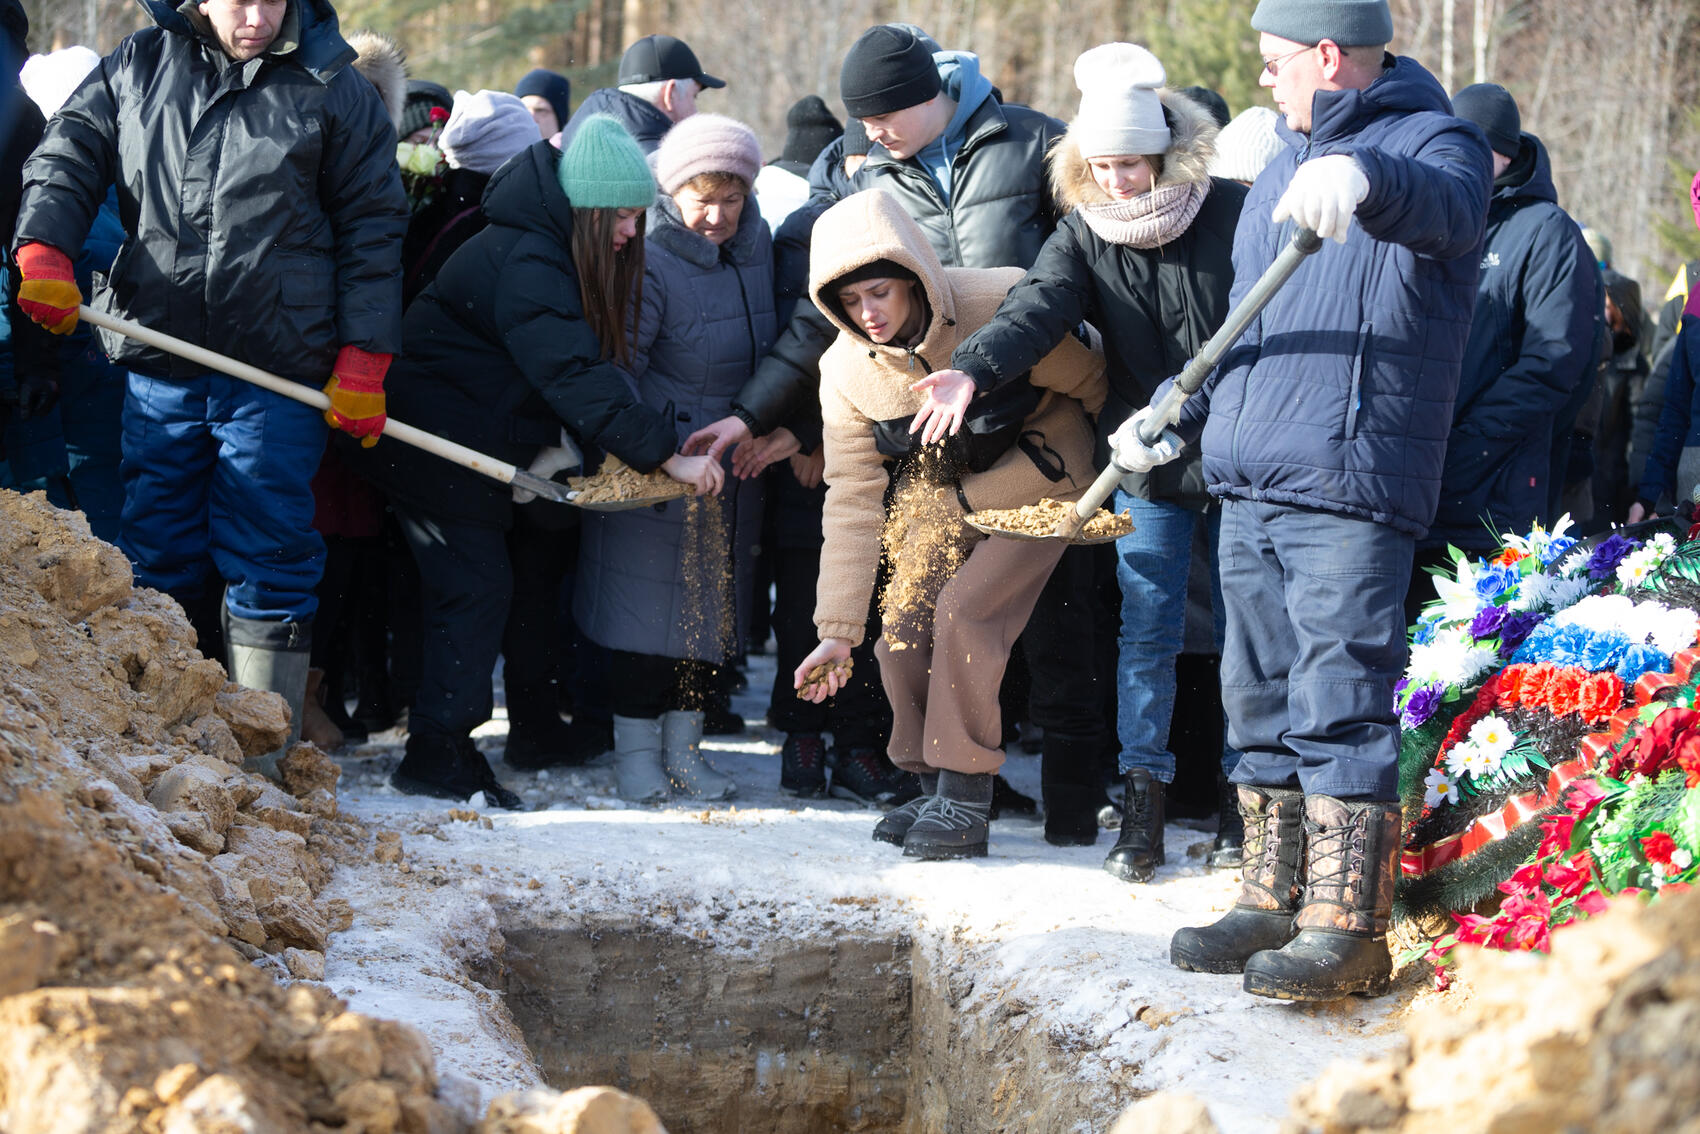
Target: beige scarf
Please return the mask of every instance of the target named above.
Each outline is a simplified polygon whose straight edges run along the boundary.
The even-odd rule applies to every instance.
[[[1154,248],[1171,242],[1184,233],[1196,216],[1209,192],[1210,182],[1206,179],[1158,188],[1131,200],[1083,204],[1080,208],[1083,219],[1095,234],[1109,243],[1143,249]]]

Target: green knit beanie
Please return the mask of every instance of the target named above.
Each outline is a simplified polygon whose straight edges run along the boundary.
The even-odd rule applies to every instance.
[[[640,147],[620,122],[610,115],[597,114],[589,117],[578,127],[558,162],[558,180],[570,203],[577,208],[647,208],[654,203],[657,193],[656,182]]]

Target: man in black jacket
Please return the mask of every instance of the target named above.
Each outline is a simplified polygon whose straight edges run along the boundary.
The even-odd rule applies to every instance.
[[[690,46],[671,35],[648,35],[636,41],[623,53],[615,87],[597,89],[590,94],[561,129],[561,148],[566,149],[580,125],[594,114],[611,115],[625,127],[646,154],[653,153],[671,126],[697,113],[696,96],[704,89],[725,88],[725,80],[705,73]]]
[[[325,545],[312,528],[314,502],[309,482],[326,443],[326,421],[374,444],[385,423],[383,377],[400,339],[400,246],[408,215],[394,155],[395,131],[374,88],[348,65],[355,59],[326,0],[205,0],[194,6],[142,0],[157,26],[130,35],[68,99],[26,167],[16,235],[22,309],[56,334],[74,328],[80,295],[69,268],[113,182],[127,237],[93,303],[96,307],[325,391],[332,409],[321,411],[103,330],[102,347],[130,373],[123,422],[125,500],[118,542],[134,565],[137,582],[173,594],[207,629],[215,611],[227,621],[230,669],[236,681],[285,695],[298,729]]]

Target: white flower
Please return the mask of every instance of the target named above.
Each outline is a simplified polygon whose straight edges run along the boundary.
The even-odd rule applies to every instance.
[[[1561,611],[1572,606],[1592,589],[1593,584],[1584,573],[1579,579],[1535,573],[1523,579],[1516,608],[1520,610],[1529,611],[1553,610]]]
[[[1452,777],[1460,779],[1470,774],[1475,758],[1475,748],[1466,740],[1460,742],[1447,752],[1443,760],[1447,771]]]
[[[1431,770],[1425,778],[1425,793],[1424,800],[1425,806],[1434,807],[1444,802],[1456,804],[1458,796],[1457,786],[1448,775],[1439,768]]]
[[[1507,721],[1496,714],[1490,714],[1477,721],[1470,729],[1467,739],[1482,755],[1483,761],[1489,771],[1496,769],[1501,759],[1516,743],[1516,737]]]
[[[1476,594],[1476,568],[1474,562],[1461,553],[1455,561],[1455,578],[1449,580],[1443,573],[1433,576],[1436,593],[1442,604],[1441,608],[1446,622],[1467,621],[1483,608],[1483,603]]]
[[[1679,873],[1688,870],[1693,864],[1694,859],[1691,852],[1685,848],[1679,846],[1673,852],[1670,859],[1671,866]]]
[[[1615,572],[1618,583],[1626,591],[1638,588],[1663,558],[1655,547],[1649,546],[1635,551],[1620,561]]]
[[[1444,687],[1465,688],[1474,683],[1479,676],[1501,664],[1495,647],[1478,645],[1469,637],[1467,626],[1456,625],[1437,629],[1432,641],[1411,647],[1407,673],[1413,685],[1439,684]]]

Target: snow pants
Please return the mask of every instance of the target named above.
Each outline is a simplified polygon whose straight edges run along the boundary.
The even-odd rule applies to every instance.
[[[306,622],[314,616],[325,553],[324,541],[313,528],[314,500],[310,484],[324,451],[329,430],[320,411],[235,378],[213,372],[189,379],[165,379],[130,371],[123,408],[120,475],[125,489],[118,544],[134,566],[136,582],[168,593],[187,605],[223,581],[229,613],[239,618],[271,622]]]

